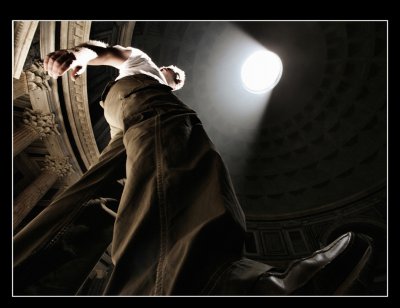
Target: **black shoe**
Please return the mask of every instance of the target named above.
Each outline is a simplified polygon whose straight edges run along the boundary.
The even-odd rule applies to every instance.
[[[253,294],[262,295],[360,295],[368,294],[367,287],[372,271],[372,239],[366,236],[350,232],[341,236],[329,245],[315,252],[310,256],[305,258],[293,261],[283,273],[275,270],[271,270],[263,274],[256,283],[253,289]]]

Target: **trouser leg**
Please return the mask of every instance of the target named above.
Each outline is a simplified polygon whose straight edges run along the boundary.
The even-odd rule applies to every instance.
[[[128,129],[124,135],[124,142],[127,153],[127,177],[116,220],[113,241],[112,257],[115,267],[105,294],[131,295],[200,294],[216,269],[228,260],[238,258],[242,249],[244,220],[235,200],[233,191],[221,159],[217,152],[213,149],[200,123],[191,115],[161,116],[155,109],[153,114],[147,112],[148,120]]]
[[[110,124],[124,131],[123,139],[127,154],[126,173],[127,177],[115,223],[112,247],[112,258],[114,265],[114,270],[104,294],[117,295],[137,295],[200,294],[207,291],[208,285],[213,283],[214,273],[228,261],[238,260],[242,253],[245,226],[244,217],[234,193],[227,171],[221,158],[208,137],[194,111],[186,107],[171,93],[162,87],[152,88],[147,86],[147,76],[121,79],[111,88],[104,105],[106,119]],[[142,90],[134,91],[135,84],[140,84]]]
[[[126,156],[121,136],[117,136],[110,143],[101,155],[98,163],[85,173],[83,177],[64,192],[14,237],[14,293],[19,294],[74,294],[100,256],[111,241],[114,218],[101,209],[100,205],[89,201],[94,198],[103,197],[108,197],[117,192],[119,185],[116,181],[125,176],[124,167]]]

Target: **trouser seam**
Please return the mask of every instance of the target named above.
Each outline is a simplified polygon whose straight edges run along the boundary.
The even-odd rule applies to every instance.
[[[156,172],[157,190],[158,202],[158,206],[160,222],[160,248],[158,264],[157,265],[156,278],[155,295],[163,294],[164,280],[165,263],[167,244],[168,225],[167,224],[167,207],[165,197],[164,176],[163,178],[164,170],[162,152],[161,136],[160,117],[160,113],[156,110],[157,115],[155,118],[155,150]]]

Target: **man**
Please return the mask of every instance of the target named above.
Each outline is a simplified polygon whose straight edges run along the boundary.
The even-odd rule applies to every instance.
[[[44,66],[50,76],[56,79],[71,70],[71,79],[78,78],[87,65],[109,65],[119,69],[120,76],[107,86],[102,96],[105,117],[111,128],[111,140],[100,156],[99,162],[90,168],[79,181],[66,190],[57,199],[14,237],[14,288],[18,294],[74,294],[111,240],[114,270],[104,294],[132,295],[207,294],[237,295],[252,294],[334,294],[345,294],[354,289],[355,282],[364,269],[363,264],[370,260],[369,241],[352,233],[345,234],[329,246],[307,258],[295,262],[284,272],[273,270],[271,266],[242,257],[245,228],[245,217],[236,197],[227,169],[194,111],[181,102],[172,92],[181,88],[185,80],[185,73],[174,66],[158,68],[146,54],[136,48],[116,46],[112,47],[96,41],[91,41],[71,49],[52,52],[45,58]],[[120,200],[115,219],[102,210],[101,203],[112,195]],[[331,273],[342,265],[342,272],[338,279],[325,280],[325,272]],[[124,184],[120,197],[115,184],[123,179]],[[315,287],[316,280],[322,288]]]

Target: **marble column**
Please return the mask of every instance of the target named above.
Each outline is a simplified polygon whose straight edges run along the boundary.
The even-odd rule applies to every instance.
[[[13,212],[13,228],[14,230],[30,212],[38,202],[56,182],[58,178],[66,176],[72,171],[72,166],[69,162],[69,158],[61,157],[56,157],[46,156],[42,170],[42,173],[24,190],[20,193],[14,201]]]
[[[25,109],[23,116],[23,124],[13,132],[13,155],[14,157],[18,154],[28,146],[34,141],[39,138],[43,139],[47,136],[51,135],[60,134],[57,129],[57,125],[55,122],[55,115],[51,113],[46,114],[41,112],[30,109]]]
[[[14,33],[13,40],[14,38],[14,52],[13,75],[14,78],[19,79],[23,69],[23,66],[26,60],[32,41],[39,23],[39,21],[14,21],[13,27]]]

